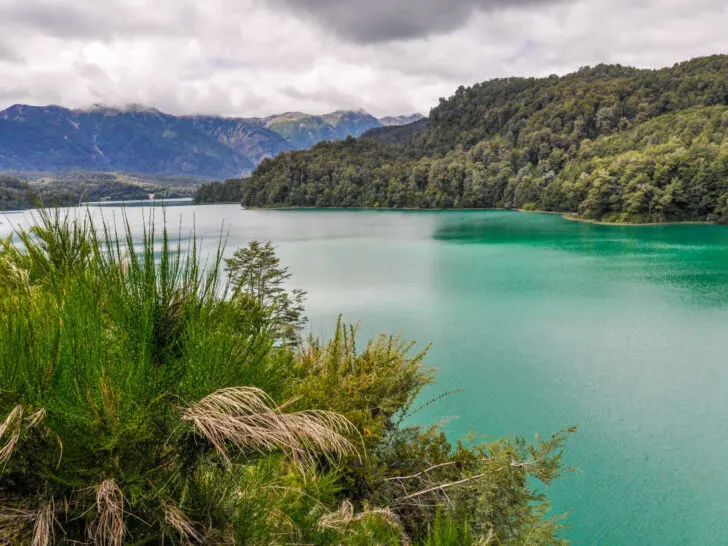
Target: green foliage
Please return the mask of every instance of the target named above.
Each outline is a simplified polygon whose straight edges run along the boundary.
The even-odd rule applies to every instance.
[[[602,65],[562,77],[498,79],[461,89],[431,111],[428,124],[400,139],[383,128],[369,138],[319,145],[308,151],[286,153],[262,163],[242,184],[241,197],[243,205],[261,207],[371,207],[444,209],[455,208],[508,208],[570,212],[592,219],[625,222],[681,221],[686,220],[726,221],[728,126],[728,95],[724,75],[728,69],[728,55],[697,59],[663,70],[646,70]]]
[[[305,297],[305,292],[297,288],[288,293],[283,285],[291,276],[288,269],[280,266],[280,261],[275,254],[275,250],[270,242],[263,244],[254,240],[248,247],[236,250],[232,257],[226,260],[226,271],[231,280],[232,299],[250,314],[265,314],[264,324],[272,326],[276,331],[272,334],[285,339],[290,345],[296,345],[301,331],[305,323],[303,302]]]
[[[213,182],[201,185],[195,193],[194,200],[196,204],[223,203],[236,203],[240,202],[241,187],[241,183],[239,179],[233,179],[222,182]]]
[[[355,330],[339,321],[334,337],[326,343],[313,339],[295,346],[288,342],[290,331],[280,326],[300,324],[300,299],[282,287],[288,276],[269,245],[255,243],[237,252],[227,264],[227,282],[222,274],[222,247],[208,269],[202,270],[195,239],[173,241],[165,230],[156,234],[151,221],[137,240],[128,226],[119,234],[109,226],[41,210],[35,228],[18,233],[19,245],[4,240],[0,251],[0,542],[48,544],[70,541],[100,544],[196,543],[263,545],[285,543],[349,545],[418,543],[435,544],[488,540],[501,544],[553,543],[559,540],[560,522],[547,518],[548,502],[531,478],[547,483],[561,475],[561,451],[566,432],[532,444],[520,439],[451,444],[441,430],[402,425],[419,393],[434,377],[422,364],[425,354],[411,354],[411,345],[396,338],[378,337],[358,351]]]
[[[380,336],[370,341],[362,351],[358,352],[356,346],[357,328],[344,324],[340,318],[335,332],[331,340],[324,344],[315,339],[311,339],[304,350],[299,351],[293,365],[296,381],[291,383],[291,396],[298,396],[303,407],[326,407],[344,415],[355,424],[362,433],[367,444],[378,445],[388,433],[394,431],[397,414],[409,408],[425,386],[433,381],[432,372],[421,365],[427,351],[414,355],[409,355],[414,344],[402,342],[398,337]]]
[[[431,529],[427,537],[423,542],[423,546],[469,546],[474,544],[471,529],[467,522],[444,517],[438,511]]]
[[[324,407],[346,416],[361,432],[369,455],[364,461],[351,461],[344,471],[351,501],[395,508],[408,535],[417,540],[440,540],[428,536],[441,508],[440,518],[454,521],[435,525],[439,532],[462,538],[466,525],[468,536],[492,537],[502,544],[519,544],[529,533],[537,544],[556,541],[561,529],[560,521],[545,518],[549,505],[544,495],[530,488],[527,478],[532,477],[547,484],[562,474],[561,458],[564,441],[576,429],[569,429],[533,445],[521,438],[482,442],[475,439],[453,446],[438,428],[403,427],[402,423],[412,412],[413,405],[424,387],[434,380],[432,371],[421,366],[428,350],[411,355],[412,345],[394,337],[381,336],[369,341],[361,351],[356,348],[356,327],[344,325],[340,319],[332,339],[326,345],[313,340],[297,354],[294,366],[296,379],[291,381],[289,394],[303,407]]]
[[[648,222],[697,220],[728,221],[724,207],[728,194],[728,128],[721,121],[728,112],[727,107],[701,107],[659,117],[630,130],[584,144],[553,185],[553,193],[561,193],[563,202],[570,201],[583,217],[611,221]]]

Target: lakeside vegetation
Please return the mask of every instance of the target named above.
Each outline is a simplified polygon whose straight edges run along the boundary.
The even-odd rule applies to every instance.
[[[194,200],[195,204],[232,203],[239,203],[241,192],[241,179],[230,179],[223,182],[213,182],[205,184],[199,187],[194,196]]]
[[[262,162],[250,177],[214,188],[203,187],[198,194],[199,202],[214,202],[219,194],[226,202],[240,185],[240,200],[245,206],[274,207],[455,208],[504,208],[571,213],[585,219],[614,222],[728,221],[728,68],[728,55],[696,59],[661,70],[642,70],[620,66],[601,65],[561,77],[498,79],[463,88],[432,110],[428,120],[405,129],[379,129],[364,138],[320,144],[310,150],[284,153]]]
[[[398,337],[381,336],[362,344],[355,328],[339,321],[331,340],[304,339],[304,293],[286,288],[291,277],[269,244],[253,243],[223,261],[221,246],[211,261],[202,261],[196,239],[155,232],[151,217],[139,241],[127,225],[118,234],[111,225],[93,225],[88,217],[73,220],[59,211],[38,211],[37,225],[0,244],[0,543],[45,545],[62,543],[125,544],[413,544],[436,545],[560,543],[563,520],[551,517],[543,486],[562,475],[562,447],[571,429],[532,443],[521,438],[451,443],[439,427],[407,424],[428,401],[418,396],[435,376],[424,364],[425,354]]]
[[[154,194],[158,197],[176,198],[193,197],[197,188],[205,179],[197,177],[156,177],[119,173],[75,172],[73,173],[24,173],[17,176],[0,174],[0,211],[31,209],[40,203],[50,206],[74,206],[84,203],[102,201],[124,201],[148,199],[149,194]]]

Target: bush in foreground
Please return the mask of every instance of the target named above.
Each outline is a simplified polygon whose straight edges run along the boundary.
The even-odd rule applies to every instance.
[[[419,393],[434,378],[410,345],[397,338],[381,336],[357,350],[355,329],[340,322],[331,341],[300,340],[302,293],[282,290],[287,275],[268,245],[254,244],[223,263],[221,247],[212,263],[203,269],[194,237],[186,246],[171,242],[166,231],[156,235],[151,221],[136,242],[128,226],[120,235],[114,228],[43,211],[35,227],[18,232],[17,245],[8,239],[0,247],[0,543],[44,545],[65,543],[118,544],[474,544],[558,543],[561,521],[547,518],[548,502],[532,487],[531,476],[547,483],[561,474],[561,448],[568,431],[532,445],[521,439],[452,445],[439,429],[405,426]]]

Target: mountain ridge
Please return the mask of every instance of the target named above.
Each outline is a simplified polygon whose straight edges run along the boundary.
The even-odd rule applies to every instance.
[[[408,125],[420,121],[426,117],[418,113],[414,113],[409,115],[390,116],[386,116],[382,118],[379,118],[380,123],[385,127],[392,126],[397,126]]]
[[[223,178],[245,175],[263,160],[287,151],[306,149],[322,141],[344,140],[349,136],[357,137],[370,129],[384,126],[380,121],[363,110],[341,110],[321,115],[293,112],[258,118],[193,115],[176,116],[142,104],[132,103],[121,107],[97,104],[85,109],[72,109],[57,105],[39,106],[16,104],[0,111],[0,172],[35,171],[117,171],[155,175],[176,174]]]

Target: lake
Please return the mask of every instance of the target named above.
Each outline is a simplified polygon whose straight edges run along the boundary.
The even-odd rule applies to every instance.
[[[567,464],[581,469],[548,488],[556,513],[568,512],[572,528],[567,537],[579,544],[720,544],[728,534],[728,473],[723,465],[728,449],[728,227],[699,225],[624,227],[591,225],[565,220],[555,215],[508,212],[252,211],[234,205],[167,207],[167,224],[195,230],[209,249],[215,244],[223,222],[229,251],[254,239],[275,241],[281,259],[293,274],[292,285],[307,290],[310,327],[316,334],[331,332],[339,312],[349,321],[360,321],[364,337],[386,330],[433,346],[427,361],[438,369],[438,382],[424,397],[463,388],[416,416],[420,422],[443,421],[453,439],[473,429],[489,436],[549,434],[575,423],[582,427],[568,445]],[[28,223],[28,213],[0,216],[0,235],[9,233],[9,223]],[[127,208],[127,216],[139,228],[145,208]],[[92,212],[120,218],[120,208],[106,207]]]

